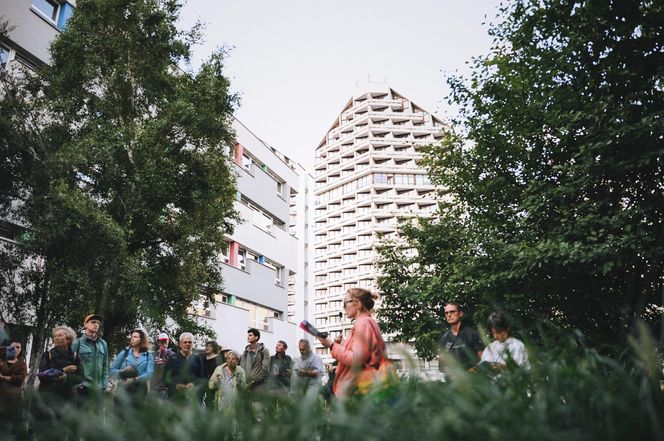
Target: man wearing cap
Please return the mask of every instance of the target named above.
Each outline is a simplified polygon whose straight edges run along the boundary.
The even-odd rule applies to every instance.
[[[153,352],[154,362],[154,373],[150,381],[150,396],[157,398],[164,399],[168,399],[168,387],[164,381],[164,376],[166,363],[173,353],[168,347],[169,343],[169,336],[165,333],[160,333],[157,338],[158,348],[157,350]]]
[[[105,390],[109,377],[109,364],[108,345],[98,334],[99,328],[103,319],[101,315],[97,314],[89,314],[84,319],[84,333],[72,344],[72,351],[78,354],[82,364],[85,378],[83,384],[86,390],[80,391],[84,393],[91,390]]]

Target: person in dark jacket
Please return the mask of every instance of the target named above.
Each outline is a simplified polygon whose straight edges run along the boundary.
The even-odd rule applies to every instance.
[[[271,356],[270,360],[268,386],[269,390],[277,394],[288,394],[290,390],[291,378],[293,362],[292,358],[286,354],[287,344],[284,340],[279,340],[276,345],[275,351],[275,355]]]
[[[72,349],[72,345],[76,337],[75,331],[71,328],[67,326],[57,326],[52,331],[53,347],[42,355],[40,363],[38,376],[40,381],[39,391],[47,394],[51,397],[59,398],[65,400],[70,400],[75,398],[76,388],[81,385],[84,380],[84,372],[80,357]]]
[[[149,395],[153,398],[164,399],[168,399],[168,388],[164,381],[166,364],[168,360],[173,355],[173,351],[168,347],[170,340],[167,334],[162,332],[158,336],[157,340],[158,346],[157,350],[153,352],[154,366],[154,372],[150,382]]]
[[[221,346],[214,340],[211,340],[206,343],[205,352],[201,356],[205,378],[209,381],[213,373],[217,367],[222,365],[225,361],[223,355],[220,354],[221,350]],[[207,408],[213,408],[215,400],[215,393],[206,389],[204,401]]]
[[[186,332],[180,335],[180,343],[179,350],[172,355],[168,360],[165,369],[165,382],[168,388],[168,395],[169,399],[187,401],[187,396],[198,392],[199,398],[204,389],[206,379],[201,358],[201,357],[193,351],[193,334]]]
[[[14,349],[15,353],[14,358],[0,361],[0,431],[1,435],[14,434],[17,439],[22,439],[21,437],[25,436],[25,428],[21,421],[22,417],[21,413],[23,408],[23,383],[27,375],[27,367],[25,361],[20,357],[22,346],[21,342],[15,341],[10,344]]]

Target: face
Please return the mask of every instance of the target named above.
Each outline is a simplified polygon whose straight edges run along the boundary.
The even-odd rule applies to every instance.
[[[66,347],[68,343],[67,336],[65,331],[60,329],[53,333],[53,341],[55,346],[62,347]]]
[[[237,366],[238,362],[238,361],[237,357],[233,354],[228,354],[226,358],[226,361],[229,367],[233,368]]]
[[[286,349],[285,348],[283,344],[284,343],[278,342],[276,345],[275,351],[278,353],[284,353]]]
[[[355,299],[351,298],[350,294],[348,292],[345,294],[343,306],[345,314],[348,318],[352,319],[356,317],[360,311],[359,301]]]
[[[205,350],[206,355],[212,355],[214,352],[214,347],[213,349],[212,345],[206,345]]]
[[[21,352],[22,348],[22,347],[21,343],[16,342],[12,342],[14,343],[11,343],[11,346],[15,348],[16,356],[15,358],[18,358]]]
[[[458,306],[451,304],[445,306],[445,318],[448,324],[453,325],[457,324],[463,316],[463,312],[459,310]]]
[[[258,337],[256,336],[252,333],[248,333],[247,336],[247,340],[249,344],[253,344],[257,342],[258,342]]]
[[[140,346],[142,338],[140,334],[137,332],[133,332],[131,335],[130,340],[130,344],[132,347],[136,347]]]
[[[193,346],[193,339],[190,337],[184,337],[184,338],[180,340],[180,349],[183,354],[187,354],[191,353]]]
[[[500,331],[495,328],[492,328],[491,330],[493,338],[498,341],[502,343],[503,342],[508,338],[509,338],[509,330],[506,330]]]
[[[95,319],[90,320],[84,324],[84,327],[87,332],[91,334],[95,334],[98,332],[100,325],[100,321]]]
[[[299,342],[298,347],[299,351],[302,356],[305,356],[309,351],[309,349],[305,342]]]
[[[159,340],[158,343],[159,347],[162,348],[166,348],[168,345],[168,340]]]

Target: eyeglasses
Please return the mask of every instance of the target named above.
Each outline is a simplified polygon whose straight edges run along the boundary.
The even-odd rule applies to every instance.
[[[447,315],[451,315],[459,312],[459,310],[451,310],[449,311],[445,311],[444,314]]]

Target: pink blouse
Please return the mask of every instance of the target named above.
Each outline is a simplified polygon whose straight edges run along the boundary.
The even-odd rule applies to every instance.
[[[364,367],[371,366],[377,367],[386,352],[386,347],[377,324],[368,312],[358,316],[347,340],[339,344],[334,344],[331,351],[332,355],[339,363],[337,368],[333,391],[337,398],[344,398],[352,394],[355,383],[355,374]]]

